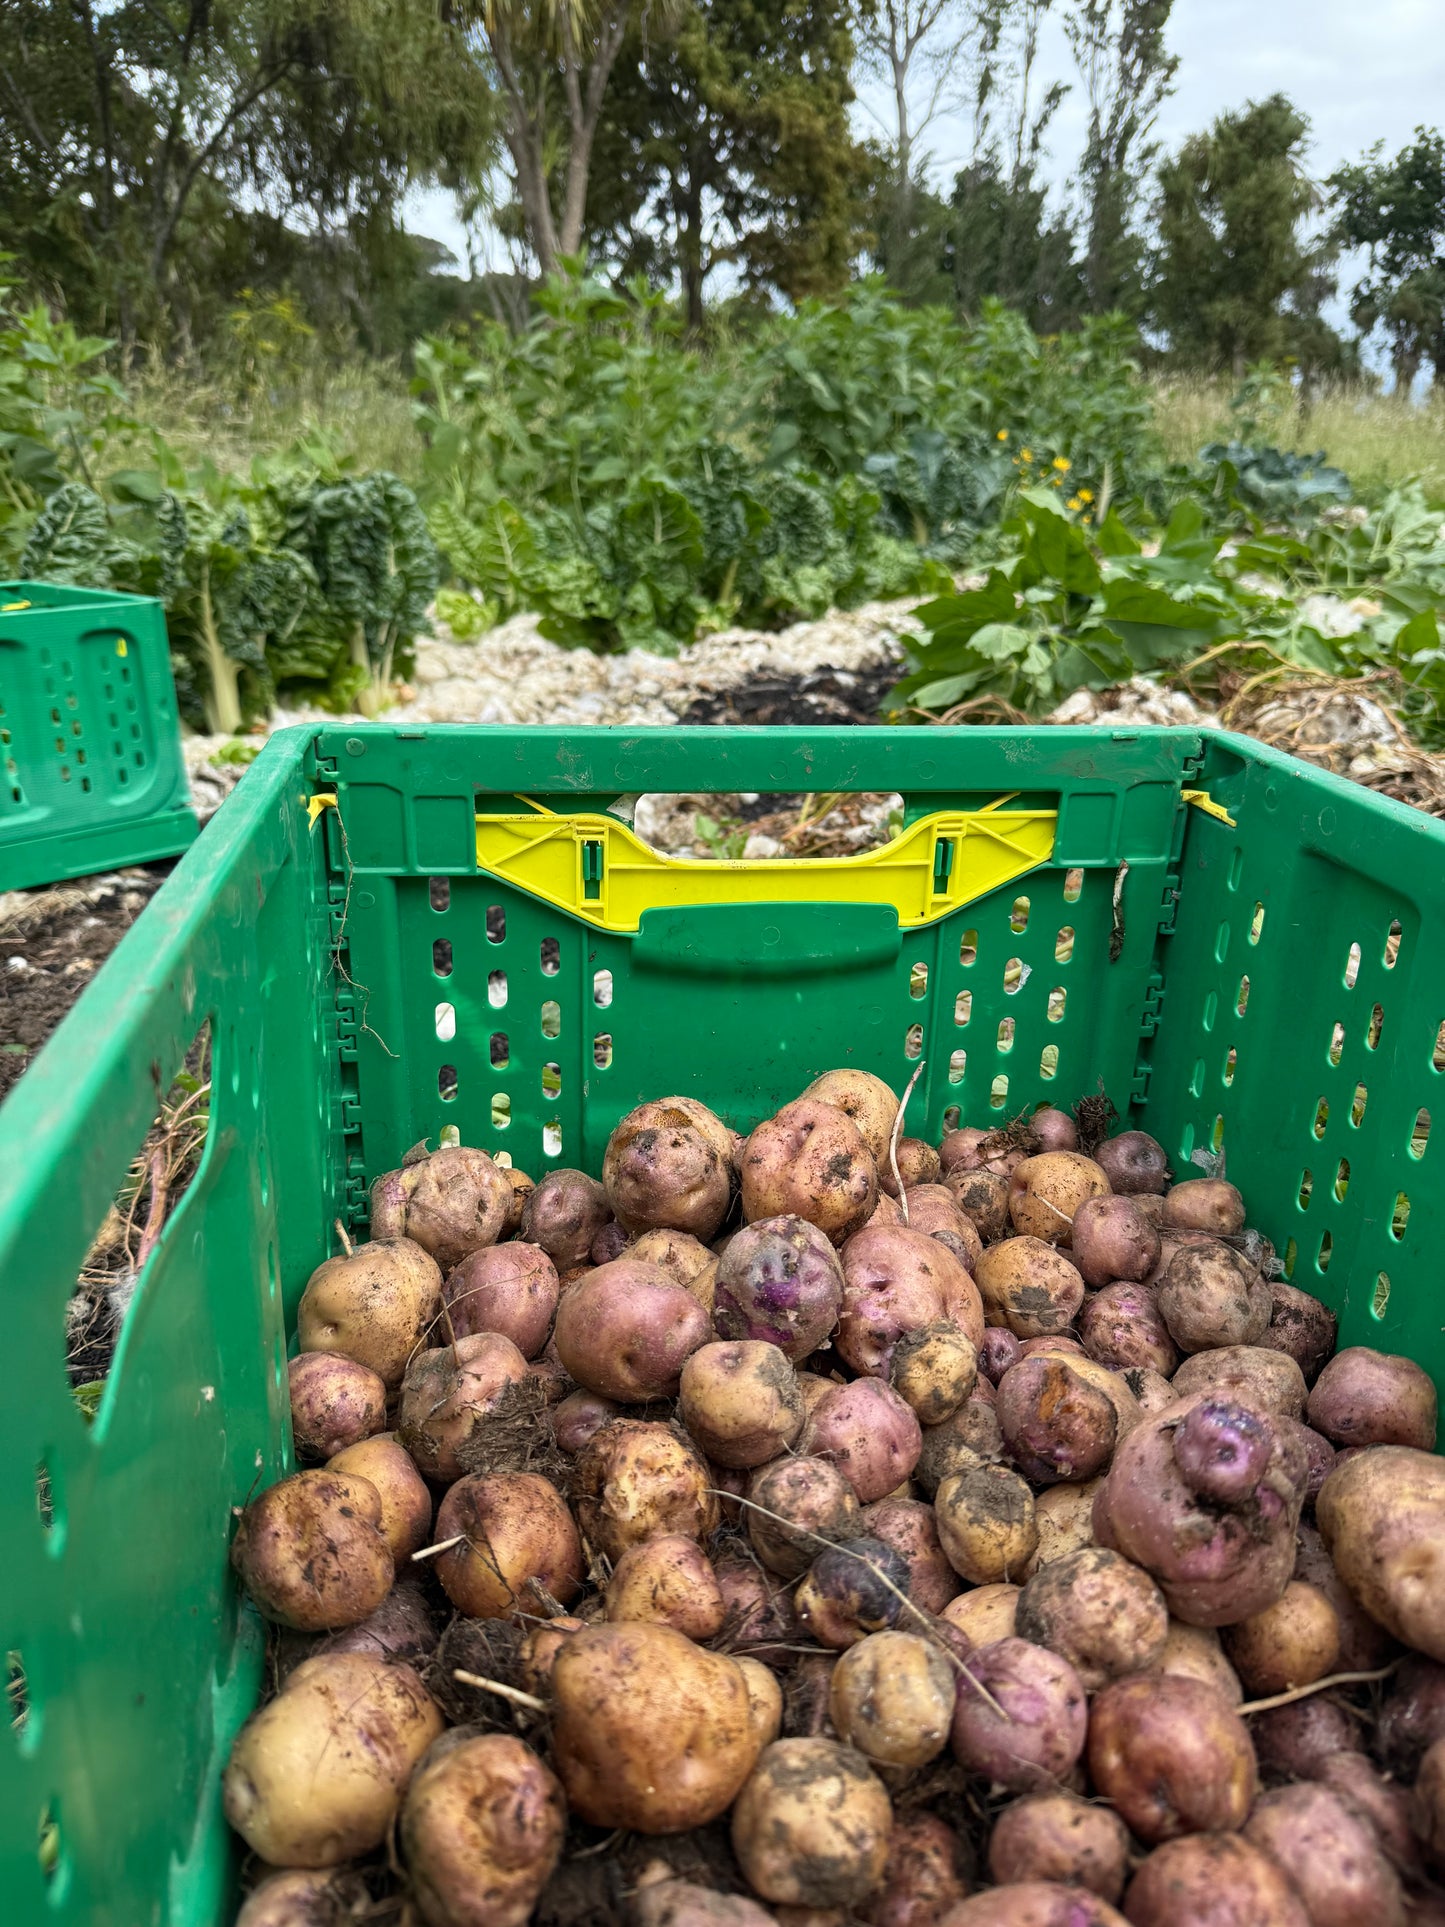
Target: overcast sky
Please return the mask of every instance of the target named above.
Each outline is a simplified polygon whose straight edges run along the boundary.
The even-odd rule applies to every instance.
[[[1162,110],[1158,131],[1170,147],[1223,111],[1282,90],[1303,110],[1312,122],[1311,170],[1321,179],[1342,161],[1356,158],[1379,138],[1392,150],[1407,141],[1415,127],[1445,122],[1445,0],[1176,0],[1168,34],[1180,62],[1174,93]],[[450,196],[434,192],[411,197],[407,225],[443,242],[464,259],[465,244]],[[1062,183],[1082,146],[1083,103],[1072,97],[1066,101],[1052,128],[1049,174]],[[961,115],[951,124],[937,123],[929,136],[942,182],[960,157],[966,134]],[[1067,52],[1057,34],[1047,47],[1049,78],[1067,75]],[[859,108],[859,132],[876,131],[876,124]]]

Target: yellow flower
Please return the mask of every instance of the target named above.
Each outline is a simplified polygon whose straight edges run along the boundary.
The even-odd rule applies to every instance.
[[[1056,456],[1053,460],[1051,464],[1053,468],[1061,473],[1067,472],[1071,465],[1069,461],[1061,456]]]
[[[1020,451],[1020,460],[1025,463],[1031,463],[1033,459],[1032,451],[1026,447]]]
[[[1091,504],[1094,500],[1093,492],[1085,488],[1081,488],[1078,492],[1079,500],[1085,504]]]
[[[1001,442],[1007,441],[1009,436],[1009,431],[1006,429],[1001,429],[997,432],[996,439]]]
[[[1072,512],[1077,512],[1084,506],[1081,500],[1077,495],[1069,499],[1066,507]]]

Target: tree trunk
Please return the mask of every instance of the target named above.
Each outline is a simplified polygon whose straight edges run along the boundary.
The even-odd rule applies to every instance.
[[[698,166],[690,159],[687,176],[678,203],[679,231],[679,254],[689,334],[700,335],[704,325],[704,273],[702,255],[702,216],[700,174]]]

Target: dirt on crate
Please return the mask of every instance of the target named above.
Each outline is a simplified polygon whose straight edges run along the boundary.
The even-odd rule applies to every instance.
[[[40,891],[14,892],[0,898],[0,1101],[5,1097],[160,886],[172,865],[160,864],[98,875]]]

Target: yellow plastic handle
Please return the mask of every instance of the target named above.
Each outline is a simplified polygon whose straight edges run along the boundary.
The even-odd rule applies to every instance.
[[[846,902],[892,905],[902,929],[928,925],[1051,859],[1058,816],[1056,810],[1007,810],[997,803],[982,810],[939,812],[917,821],[884,847],[850,857],[740,861],[677,859],[658,854],[617,818],[603,814],[557,815],[534,812],[476,817],[477,859],[480,869],[609,932],[635,935],[648,909],[767,902]]]

